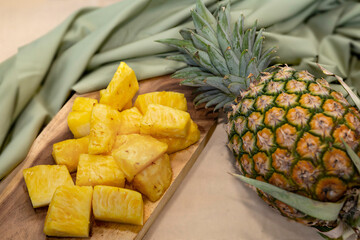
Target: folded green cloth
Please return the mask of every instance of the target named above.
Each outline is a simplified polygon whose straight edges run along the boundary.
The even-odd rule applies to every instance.
[[[139,80],[171,73],[180,68],[184,67],[183,63],[166,60],[165,58],[175,50],[154,40],[174,37],[180,38],[179,32],[181,28],[193,26],[190,17],[190,11],[195,5],[195,0],[124,0],[110,6],[102,8],[85,8],[74,13],[52,31],[35,41],[19,49],[16,55],[0,64],[0,179],[5,176],[24,159],[32,143],[40,131],[59,110],[73,91],[83,93],[104,88],[110,81],[120,61],[126,61],[134,70]],[[278,61],[314,72],[318,71],[314,63],[319,62],[329,70],[345,78],[347,83],[356,89],[360,89],[360,63],[358,58],[360,53],[360,4],[355,1],[315,0],[289,1],[285,0],[246,0],[242,1],[232,1],[232,19],[234,23],[241,14],[245,15],[247,27],[252,25],[257,18],[258,26],[266,28],[266,46],[278,45]],[[204,0],[205,4],[214,11],[222,2],[212,0]]]

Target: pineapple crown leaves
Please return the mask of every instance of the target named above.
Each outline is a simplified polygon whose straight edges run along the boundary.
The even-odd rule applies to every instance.
[[[189,66],[175,72],[171,77],[185,79],[180,83],[183,85],[197,87],[196,93],[198,94],[194,101],[196,105],[206,103],[205,107],[215,106],[214,111],[223,108],[229,107],[240,95],[242,91],[247,89],[250,85],[251,80],[249,76],[256,78],[265,70],[274,58],[275,47],[263,51],[263,45],[264,37],[262,34],[264,29],[257,30],[257,22],[251,29],[245,29],[244,24],[244,16],[241,16],[235,24],[233,31],[231,31],[230,16],[230,4],[218,7],[216,17],[209,11],[201,0],[197,0],[195,9],[190,12],[194,23],[195,29],[183,29],[179,32],[184,39],[164,39],[156,41],[176,48],[180,53],[168,57],[168,59],[184,62]]]

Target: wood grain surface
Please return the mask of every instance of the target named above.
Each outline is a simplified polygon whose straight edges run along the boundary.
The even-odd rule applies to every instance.
[[[23,177],[22,170],[36,165],[47,164],[56,164],[51,156],[52,150],[52,145],[57,142],[73,137],[67,126],[67,116],[71,109],[75,97],[79,95],[74,95],[64,106],[47,126],[42,131],[34,142],[25,160],[6,177],[0,184],[0,239],[27,239],[31,240],[50,239],[60,239],[44,236],[43,229],[47,207],[33,209],[31,203]],[[120,239],[124,240],[133,239],[141,239],[149,228],[167,202],[171,197],[194,163],[210,137],[215,126],[217,114],[203,108],[195,109],[192,103],[193,97],[191,88],[179,85],[179,80],[172,79],[168,76],[163,76],[139,82],[140,88],[138,94],[156,91],[175,91],[184,93],[188,101],[188,111],[194,121],[198,124],[201,135],[199,142],[179,152],[170,155],[173,172],[173,176],[172,183],[161,199],[153,203],[144,197],[144,226],[138,226],[92,220],[91,226],[90,239],[102,240],[113,239]],[[93,92],[81,96],[96,98],[100,97],[98,92]],[[73,239],[71,238],[60,238],[63,239]]]

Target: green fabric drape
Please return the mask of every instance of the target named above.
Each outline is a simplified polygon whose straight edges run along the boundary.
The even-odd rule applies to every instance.
[[[180,68],[185,67],[183,63],[166,60],[166,56],[173,53],[174,49],[156,42],[157,39],[170,38],[180,38],[179,32],[181,28],[193,26],[190,17],[190,11],[195,5],[195,0],[124,0],[110,6],[102,8],[84,8],[74,13],[52,31],[35,41],[19,49],[17,54],[0,64],[0,179],[7,175],[12,169],[24,159],[32,143],[42,128],[60,109],[73,90],[80,93],[98,90],[105,87],[111,79],[120,61],[125,61],[134,69],[139,80],[171,73]],[[314,63],[319,62],[329,70],[345,78],[347,83],[355,89],[360,89],[360,4],[355,1],[315,0],[290,1],[285,0],[232,0],[231,16],[234,23],[241,14],[245,15],[247,27],[251,25],[258,19],[258,26],[266,28],[266,46],[278,45],[279,62],[295,66],[297,68],[307,69],[314,73],[319,71]],[[222,3],[214,0],[204,0],[205,4],[211,9]]]

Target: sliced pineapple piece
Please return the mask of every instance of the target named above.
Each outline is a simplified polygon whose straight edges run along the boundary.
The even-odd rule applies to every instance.
[[[94,105],[97,104],[97,100],[95,99],[84,97],[77,97],[74,101],[72,108],[72,110],[69,114],[67,119],[69,128],[71,132],[72,132],[75,138],[78,138],[83,137],[88,135],[90,131],[90,123],[91,113]]]
[[[150,164],[156,159],[166,152],[167,148],[167,144],[159,141],[151,136],[146,135],[132,134],[127,135],[118,135],[115,143],[116,147],[112,150],[112,155],[124,173],[128,181],[131,182],[134,176],[141,171]]]
[[[33,207],[36,208],[45,206],[49,205],[50,202],[57,187],[63,185],[73,186],[74,184],[67,168],[63,165],[40,165],[29,168],[23,170],[23,175]]]
[[[91,112],[93,108],[98,102],[96,99],[85,97],[77,97],[74,101],[72,108],[72,111],[90,112]]]
[[[88,154],[100,154],[110,152],[114,143],[116,135],[116,129],[118,128],[120,120],[120,112],[106,105],[102,104],[96,104],[93,109],[90,124],[90,130],[89,139]]]
[[[132,100],[131,98],[124,106],[122,109],[123,110],[129,109],[133,107]],[[100,100],[104,94],[105,96],[107,91],[106,89],[102,89],[99,91],[100,95]]]
[[[151,135],[155,137],[186,137],[189,130],[191,124],[190,119],[190,114],[186,112],[180,110],[165,106],[157,104],[149,104],[146,112],[140,123],[140,134],[146,134]]]
[[[46,216],[44,228],[44,233],[49,236],[66,237],[89,237],[91,206],[93,189],[89,186],[82,187],[78,186],[59,186],[56,190],[52,199]]]
[[[75,138],[80,138],[89,135],[90,129],[90,124],[91,112],[70,112],[68,115],[67,122],[68,120],[68,126],[74,137]]]
[[[121,188],[106,186],[99,185],[94,187],[93,200],[92,199],[93,211],[94,217],[98,220],[116,222],[132,224],[139,225],[143,225],[143,202],[142,195],[138,192],[132,190]]]
[[[118,68],[109,84],[105,90],[101,92],[100,103],[108,105],[120,111],[124,108],[125,105],[129,103],[135,95],[139,88],[138,82],[134,72],[125,62],[121,62]]]
[[[125,176],[123,172],[122,172],[112,156],[94,155],[85,154],[81,154],[79,159],[79,163],[76,178],[76,185],[83,186],[108,185],[109,186],[124,187],[125,183]]]
[[[150,104],[158,104],[178,109],[183,111],[187,111],[187,102],[185,97],[184,94],[176,92],[168,91],[163,91],[161,92],[152,92],[144,94],[139,95],[136,100],[134,104],[134,106],[138,108],[142,114],[145,114],[148,106]]]
[[[88,152],[89,137],[88,136],[76,139],[70,139],[66,140],[53,144],[53,148],[52,155],[57,165],[64,165],[68,168],[69,172],[75,172],[77,168],[80,154],[84,154]]]
[[[143,170],[135,176],[133,181],[133,185],[138,191],[147,196],[149,200],[154,202],[158,200],[164,193],[170,185],[172,178],[172,170],[169,156],[166,154],[164,154],[150,165]]]
[[[140,133],[140,121],[142,117],[142,115],[139,110],[135,107],[132,107],[132,108],[125,110],[124,109],[121,113],[119,128],[117,130],[117,134],[121,135],[125,134]]]
[[[167,153],[170,154],[184,149],[197,142],[200,138],[200,132],[196,123],[191,120],[191,124],[189,130],[189,131],[186,136],[187,137],[181,138],[166,137],[164,138],[157,138],[158,140],[162,142],[167,143],[168,147]]]

